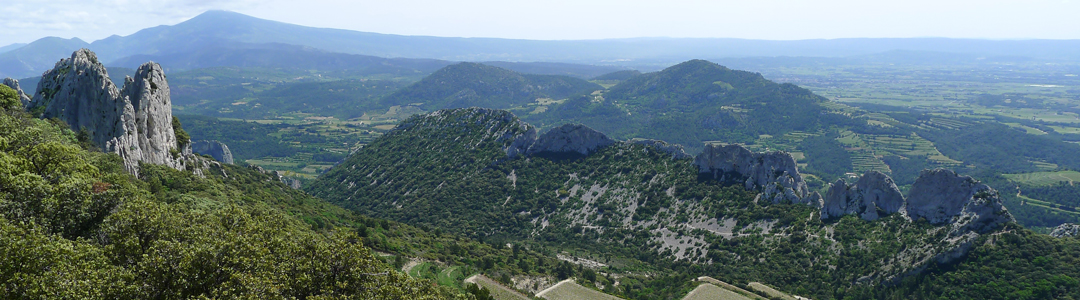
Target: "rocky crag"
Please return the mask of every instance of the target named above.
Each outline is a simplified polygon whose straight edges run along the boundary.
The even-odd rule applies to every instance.
[[[33,98],[28,105],[29,111],[41,111],[41,118],[56,118],[66,122],[74,131],[85,131],[92,142],[104,151],[117,153],[122,157],[127,171],[137,175],[139,162],[165,165],[177,169],[185,169],[185,156],[191,153],[185,146],[178,144],[172,123],[170,91],[162,68],[157,63],[149,62],[139,67],[134,78],[127,76],[123,88],[117,88],[109,78],[106,70],[94,53],[86,49],[80,49],[67,58],[57,62],[54,68],[44,73]]]
[[[786,201],[816,205],[818,197],[810,193],[805,182],[797,169],[797,165],[794,159],[790,154],[780,151],[760,153],[752,152],[744,147],[736,144],[720,146],[710,144],[705,147],[703,152],[695,158],[695,164],[701,173],[711,174],[713,178],[722,181],[736,181],[741,183],[748,189],[762,191],[762,197],[775,203]]]
[[[922,272],[929,262],[948,263],[968,254],[978,236],[1001,229],[1005,223],[1014,222],[1014,218],[1003,205],[998,193],[988,186],[979,182],[968,176],[962,176],[950,170],[936,169],[923,171],[912,186],[906,199],[899,191],[891,178],[880,172],[872,171],[865,174],[852,185],[841,179],[831,185],[823,201],[820,214],[822,220],[836,219],[846,215],[856,215],[865,220],[876,220],[898,212],[902,223],[911,224],[915,221],[925,220],[935,227],[928,229],[927,235],[942,237],[935,243],[939,249],[935,250],[919,247],[910,247],[896,255],[897,259],[886,267],[892,270],[892,274],[884,277],[886,283],[895,284],[905,277]]]
[[[984,233],[997,228],[1002,224],[1013,220],[995,190],[967,176],[962,176],[950,170],[941,169],[923,171],[915,182],[906,198],[897,189],[891,178],[884,174],[874,171],[866,173],[854,184],[846,184],[842,178],[831,185],[825,198],[821,212],[821,219],[837,218],[847,214],[857,215],[867,220],[873,220],[897,212],[903,213],[905,218],[912,220],[926,219],[930,223],[936,225],[952,225],[954,235],[969,232]]]
[[[18,81],[14,79],[10,78],[6,78],[3,80],[3,84],[15,90],[19,96],[21,102],[24,107],[28,106],[31,99],[21,88]]]
[[[1057,238],[1075,237],[1080,231],[1080,225],[1071,223],[1065,223],[1056,227],[1051,231],[1050,236]]]
[[[826,194],[821,211],[821,219],[828,219],[848,214],[855,214],[866,220],[875,220],[882,216],[898,212],[904,204],[904,198],[892,179],[883,173],[875,171],[869,171],[852,184],[847,184],[844,179],[839,179],[831,185]]]
[[[193,141],[191,145],[191,151],[194,153],[209,155],[220,162],[228,164],[234,164],[234,159],[232,154],[227,145],[217,140],[200,140],[198,141]]]

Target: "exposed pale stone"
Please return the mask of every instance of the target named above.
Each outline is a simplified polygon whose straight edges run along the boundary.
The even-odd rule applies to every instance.
[[[184,169],[184,164],[172,125],[171,103],[168,85],[161,67],[155,63],[147,63],[139,67],[134,78],[127,78],[123,90],[119,89],[111,82],[105,69],[92,51],[80,49],[67,59],[63,59],[43,75],[35,95],[27,109],[43,108],[42,118],[57,118],[65,122],[74,130],[88,132],[92,142],[104,151],[117,153],[123,158],[125,169],[134,174],[138,174],[138,162],[166,165],[178,169]]]
[[[762,197],[776,203],[786,200],[795,203],[805,203],[815,205],[819,203],[812,203],[808,189],[803,179],[797,169],[797,165],[794,159],[790,154],[778,151],[774,152],[755,153],[739,145],[716,146],[711,144],[706,146],[703,152],[695,158],[695,164],[701,173],[709,173],[716,179],[723,181],[739,181],[748,189],[762,191]]]
[[[26,108],[31,100],[29,96],[22,90],[19,84],[18,80],[10,78],[6,78],[3,80],[3,84],[15,90],[19,96],[21,104]]]
[[[968,176],[961,176],[950,170],[940,169],[924,170],[912,186],[907,201],[907,213],[912,220],[923,218],[935,225],[949,224],[953,226],[952,234],[960,234],[969,231],[983,233],[996,228],[1003,223],[1015,220],[1003,205],[998,192]]]
[[[228,164],[233,164],[234,160],[231,152],[226,144],[216,140],[200,140],[198,141],[193,141],[191,147],[191,152],[207,155],[209,155],[220,162]]]
[[[1075,224],[1071,223],[1064,223],[1054,228],[1050,234],[1051,237],[1060,238],[1077,236],[1078,233],[1080,233],[1080,225]]]
[[[904,204],[904,197],[890,177],[878,171],[870,171],[865,174],[854,184],[847,184],[843,179],[839,179],[831,185],[825,197],[821,213],[821,219],[827,219],[837,217],[847,214],[855,214],[866,220],[875,220],[882,216],[898,212]]]

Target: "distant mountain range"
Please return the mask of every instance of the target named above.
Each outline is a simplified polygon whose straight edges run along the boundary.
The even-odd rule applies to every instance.
[[[208,11],[185,22],[148,28],[127,36],[113,36],[90,43],[77,39],[44,38],[23,46],[11,45],[0,48],[0,77],[22,78],[39,74],[51,67],[54,58],[84,47],[94,50],[108,65],[151,59],[175,61],[173,68],[207,66],[241,66],[274,60],[231,60],[255,49],[267,50],[278,48],[277,44],[299,46],[276,50],[296,54],[309,54],[316,57],[325,56],[327,52],[393,58],[413,58],[461,61],[559,62],[566,63],[623,66],[651,66],[653,71],[686,59],[763,56],[794,56],[835,57],[867,55],[899,50],[913,52],[934,52],[967,57],[1022,57],[1046,60],[1080,60],[1080,40],[988,40],[933,38],[875,38],[781,41],[711,38],[642,38],[591,40],[561,40],[555,41],[390,35],[346,30],[308,27],[261,19],[226,11]],[[562,74],[566,70],[547,70],[548,74]]]

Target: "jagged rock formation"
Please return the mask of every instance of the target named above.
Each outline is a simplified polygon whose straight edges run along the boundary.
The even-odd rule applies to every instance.
[[[3,80],[3,84],[15,90],[19,96],[21,102],[24,108],[28,106],[31,99],[21,88],[19,84],[18,80],[10,78],[6,78]]]
[[[723,181],[741,181],[747,189],[762,191],[762,197],[776,203],[787,200],[793,203],[802,203],[817,204],[809,202],[814,199],[809,192],[805,182],[798,171],[796,162],[790,154],[782,152],[755,153],[739,145],[716,146],[711,144],[706,146],[703,152],[695,158],[695,164],[701,173],[709,173],[716,179]]]
[[[65,122],[75,131],[87,131],[91,140],[104,151],[117,153],[123,158],[125,166],[130,173],[138,174],[138,162],[166,165],[178,169],[184,169],[184,161],[173,128],[169,87],[162,68],[152,61],[139,67],[134,78],[126,77],[124,89],[118,89],[109,78],[106,70],[94,53],[86,49],[80,49],[67,59],[63,59],[43,75],[35,95],[29,106],[28,110],[43,109],[42,118],[57,118]]]
[[[565,124],[565,125],[549,130],[538,138],[529,148],[527,154],[534,154],[547,152],[556,153],[566,153],[575,152],[579,154],[586,155],[600,148],[612,145],[617,141],[609,138],[604,134],[583,125],[577,124]]]
[[[198,141],[193,141],[191,145],[191,151],[200,154],[209,155],[220,162],[228,164],[234,164],[234,160],[231,152],[226,144],[216,140],[200,140]]]
[[[659,150],[663,151],[672,155],[673,159],[682,159],[691,158],[692,156],[686,153],[684,149],[681,145],[675,144],[671,144],[664,141],[647,139],[637,140],[629,141],[632,143],[644,145],[653,147]]]
[[[934,225],[952,224],[954,233],[971,232],[984,233],[996,228],[1002,223],[1013,221],[1013,217],[1003,205],[996,191],[968,176],[961,176],[950,170],[940,169],[923,171],[912,186],[907,201],[907,214],[913,220],[924,218]]]
[[[906,200],[888,176],[876,171],[866,172],[855,185],[848,185],[841,179],[831,185],[821,209],[821,219],[828,219],[848,214],[856,214],[867,220],[874,220],[882,216],[903,211],[912,221],[924,218],[933,225],[951,225],[950,236],[964,235],[969,232],[984,233],[996,228],[1006,222],[1014,221],[1003,204],[996,191],[968,176],[962,176],[950,170],[940,169],[923,171],[912,186]]]
[[[1071,223],[1064,223],[1054,228],[1050,234],[1050,236],[1057,238],[1073,237],[1080,233],[1080,225]]]
[[[839,179],[831,185],[825,197],[821,213],[821,219],[827,219],[848,214],[855,214],[866,220],[875,220],[882,216],[898,212],[904,204],[904,197],[890,177],[880,172],[872,171],[865,173],[855,184],[847,184],[843,179]]]

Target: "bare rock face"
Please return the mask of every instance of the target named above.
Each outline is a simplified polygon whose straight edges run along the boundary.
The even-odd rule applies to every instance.
[[[653,147],[661,151],[671,154],[673,159],[683,159],[689,158],[693,157],[686,153],[684,149],[681,145],[675,144],[670,144],[664,141],[656,140],[646,139],[644,140],[637,140],[631,141],[632,143],[644,145]]]
[[[924,218],[931,223],[937,225],[949,224],[953,226],[952,232],[959,234],[971,231],[979,233],[984,233],[998,227],[1003,223],[1015,220],[1003,205],[998,193],[987,185],[983,184],[968,176],[961,176],[952,171],[943,169],[935,170],[924,170],[912,186],[907,201],[907,210],[909,217],[913,220]]]
[[[747,189],[762,191],[762,197],[776,203],[787,200],[793,203],[805,203],[814,205],[806,184],[797,169],[797,165],[794,159],[790,154],[783,152],[754,153],[742,146],[733,144],[725,146],[707,145],[702,153],[695,158],[695,164],[701,173],[709,173],[716,179],[723,181],[741,181]]]
[[[1071,223],[1064,223],[1054,228],[1050,234],[1050,236],[1057,238],[1073,237],[1080,233],[1080,225],[1075,224]]]
[[[821,219],[828,219],[849,214],[859,215],[863,220],[875,220],[883,216],[898,212],[905,203],[904,197],[890,177],[880,172],[872,171],[865,173],[855,184],[847,184],[843,179],[839,179],[831,185],[825,197],[821,213]]]
[[[191,152],[207,155],[209,155],[220,162],[228,164],[234,164],[234,159],[227,145],[217,140],[200,140],[192,142],[191,147]]]
[[[80,49],[72,54],[71,58],[62,60],[44,74],[38,86],[37,93],[27,109],[44,108],[42,118],[57,118],[65,122],[75,131],[87,130],[92,141],[104,151],[117,153],[123,158],[126,169],[133,174],[138,174],[138,162],[166,165],[178,169],[184,168],[173,129],[169,88],[161,67],[155,63],[146,63],[137,70],[135,78],[126,78],[124,89],[118,89],[109,78],[107,72],[94,53],[86,49]]]
[[[584,125],[576,124],[568,124],[552,129],[540,136],[528,149],[527,154],[534,154],[547,152],[554,153],[577,153],[583,155],[587,155],[598,149],[615,144],[615,140],[609,138],[605,135]]]
[[[10,78],[6,78],[3,80],[3,84],[11,88],[16,91],[19,96],[21,102],[23,107],[27,107],[31,99],[21,88],[18,81],[14,79]]]

